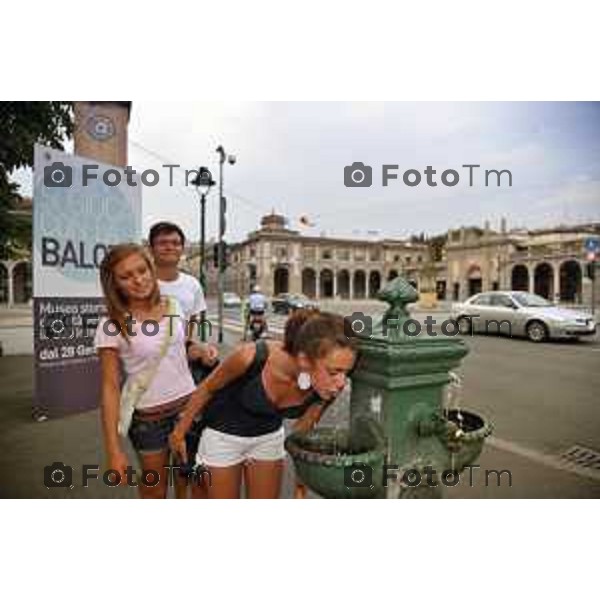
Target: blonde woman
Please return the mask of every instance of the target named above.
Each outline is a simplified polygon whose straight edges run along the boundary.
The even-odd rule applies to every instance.
[[[101,361],[102,387],[101,407],[104,438],[109,467],[118,473],[122,482],[136,481],[141,498],[166,498],[170,479],[168,440],[180,413],[187,403],[195,387],[188,366],[185,347],[186,337],[186,322],[180,318],[180,308],[173,298],[161,297],[154,267],[151,258],[143,247],[135,244],[123,244],[112,248],[101,264],[100,274],[108,315],[100,320],[96,333],[95,344]],[[123,427],[120,378],[122,362],[127,378],[124,388],[136,397],[135,406],[127,432],[141,464],[142,472],[136,471],[136,478],[128,474],[128,462],[119,432],[119,422]],[[186,497],[185,477],[174,476],[177,497]],[[187,442],[194,446],[194,431]]]

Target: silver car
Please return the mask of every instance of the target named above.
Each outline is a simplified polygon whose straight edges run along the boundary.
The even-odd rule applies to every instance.
[[[232,308],[241,307],[242,302],[240,297],[236,293],[230,292],[225,292],[223,295],[223,303],[224,307],[228,308]]]
[[[500,333],[512,336],[525,336],[533,342],[541,342],[548,339],[571,338],[596,334],[596,325],[594,317],[581,311],[558,307],[539,295],[520,291],[495,291],[476,294],[463,303],[454,304],[452,308],[452,318],[457,320],[461,333],[479,332],[488,333]]]

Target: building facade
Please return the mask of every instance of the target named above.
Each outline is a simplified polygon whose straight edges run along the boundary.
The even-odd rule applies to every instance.
[[[225,274],[225,289],[246,296],[253,285],[259,285],[265,294],[272,296],[285,292],[300,293],[316,299],[326,298],[357,299],[374,298],[384,282],[403,273],[417,288],[420,283],[420,268],[428,259],[428,245],[401,241],[389,240],[375,242],[336,238],[302,236],[298,232],[286,228],[284,216],[273,214],[263,217],[260,229],[249,234],[246,241],[233,245],[229,248],[228,267]],[[207,275],[208,294],[216,291],[216,270],[209,256]],[[190,269],[197,272],[197,260],[190,260]]]
[[[260,229],[249,234],[245,241],[229,248],[229,266],[225,273],[225,289],[245,296],[253,284],[259,285],[264,293],[271,296],[286,292],[304,294],[314,299],[333,298],[352,300],[374,298],[385,282],[401,274],[420,291],[435,291],[439,300],[461,301],[478,292],[499,289],[514,289],[534,292],[551,300],[565,303],[592,305],[592,281],[587,275],[587,260],[584,244],[589,237],[600,238],[600,224],[537,230],[508,230],[503,219],[499,231],[491,229],[488,222],[483,228],[467,227],[448,231],[443,237],[443,246],[439,252],[434,252],[431,244],[399,240],[361,241],[353,239],[304,236],[286,227],[284,216],[273,214],[263,217]],[[216,271],[209,256],[207,272],[207,290],[209,294],[216,293]],[[600,303],[600,287],[596,276],[595,302]],[[197,272],[197,261],[190,260],[190,269]]]
[[[588,275],[588,260],[585,249],[585,241],[590,238],[600,238],[600,223],[569,227],[565,226],[538,230],[507,230],[504,220],[499,232],[491,230],[488,223],[484,229],[466,228],[449,231],[446,244],[446,274],[450,300],[462,300],[478,292],[499,289],[510,289],[532,292],[558,303],[591,305],[593,296],[596,304],[600,303],[600,287],[596,276],[593,281]]]
[[[507,230],[504,220],[499,231],[492,230],[487,223],[484,228],[466,227],[446,232],[441,253],[435,257],[430,244],[399,240],[366,241],[353,239],[304,236],[286,227],[284,216],[272,214],[262,218],[260,229],[249,234],[246,240],[229,247],[229,266],[225,272],[225,289],[246,296],[253,285],[259,285],[265,294],[272,296],[286,292],[304,294],[315,299],[356,300],[374,298],[385,282],[401,274],[419,291],[435,291],[439,300],[461,301],[478,292],[499,289],[531,291],[555,302],[591,306],[593,297],[596,306],[600,305],[600,267],[593,281],[589,276],[585,242],[589,238],[600,239],[600,224],[533,230]],[[10,260],[0,260],[0,304],[27,304],[32,296],[31,252],[27,250],[14,254]],[[212,256],[213,245],[208,243],[210,250],[205,265],[208,295],[217,294],[217,275]],[[192,245],[182,266],[195,275],[199,273],[198,245]],[[31,216],[31,199],[25,197],[16,209],[20,214]]]

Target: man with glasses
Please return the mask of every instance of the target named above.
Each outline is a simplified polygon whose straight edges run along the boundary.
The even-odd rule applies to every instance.
[[[175,224],[167,222],[159,222],[152,226],[149,233],[149,242],[156,266],[161,294],[173,296],[177,299],[182,309],[182,318],[188,321],[188,341],[186,345],[188,352],[188,358],[192,364],[197,361],[203,366],[205,372],[209,372],[218,360],[218,348],[213,344],[199,343],[194,337],[202,323],[202,317],[207,307],[203,291],[200,282],[194,277],[179,270],[179,264],[185,245],[185,236],[180,227]],[[192,369],[195,379],[199,379],[203,370]]]
[[[175,297],[178,301],[182,312],[181,317],[188,322],[188,337],[186,345],[189,366],[196,385],[218,364],[218,349],[216,345],[208,343],[200,343],[196,337],[207,307],[201,284],[196,278],[179,270],[179,265],[185,244],[185,235],[178,225],[168,222],[159,222],[152,226],[149,233],[149,243],[156,267],[161,294]],[[180,474],[187,477],[191,474],[195,466],[195,457],[202,430],[202,422],[200,418],[192,429],[194,440],[188,450],[188,463],[180,465]],[[193,486],[175,489],[178,498],[188,498],[191,491],[191,498],[206,498],[206,490],[204,485],[191,485]]]

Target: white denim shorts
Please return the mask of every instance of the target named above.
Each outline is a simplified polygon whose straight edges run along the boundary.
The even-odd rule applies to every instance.
[[[283,459],[285,455],[284,441],[285,437],[284,426],[272,433],[254,437],[245,437],[228,434],[207,427],[203,430],[196,459],[197,464],[201,464],[210,467],[229,467],[253,460],[266,461],[275,461]]]

